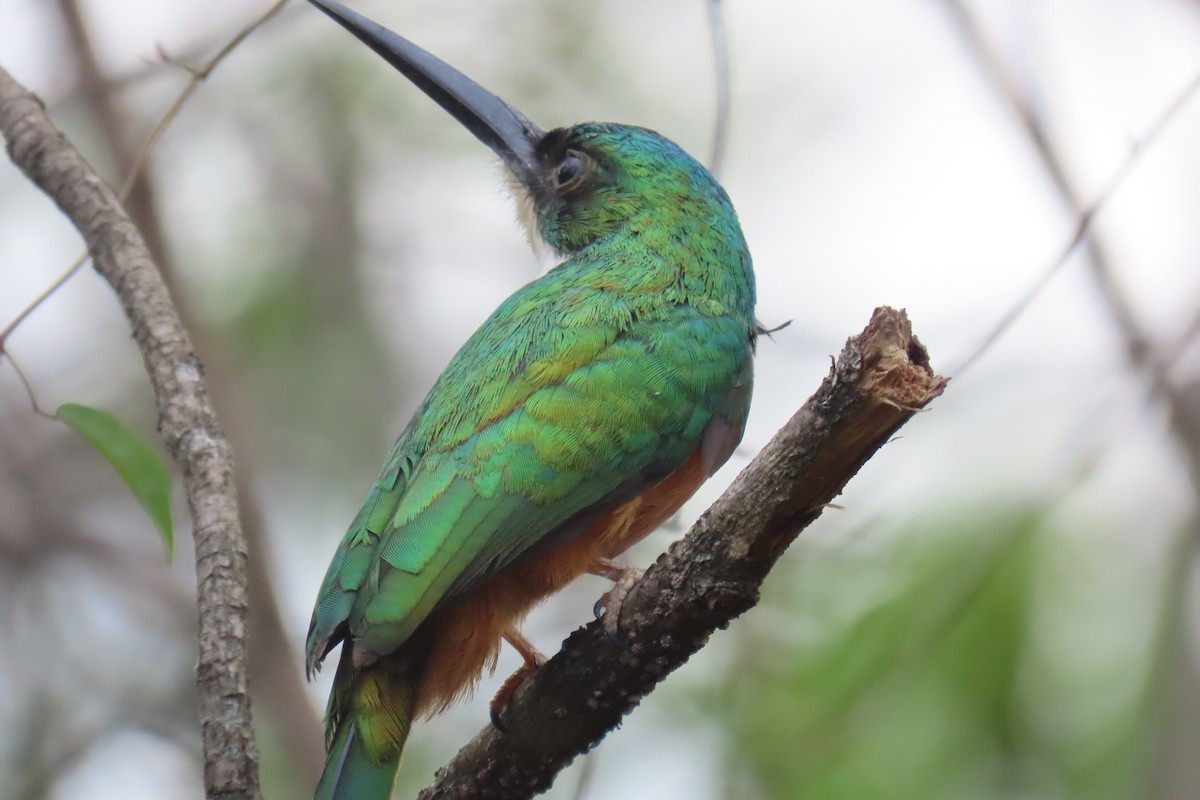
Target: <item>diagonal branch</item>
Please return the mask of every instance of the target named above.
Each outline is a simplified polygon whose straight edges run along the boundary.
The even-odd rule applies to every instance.
[[[270,549],[262,510],[250,480],[255,466],[239,444],[246,441],[246,422],[239,418],[229,360],[217,340],[196,323],[185,296],[176,293],[177,310],[207,368],[207,384],[214,406],[224,421],[227,439],[240,457],[235,467],[235,479],[248,555],[249,634],[248,638],[250,679],[255,686],[257,708],[283,742],[291,767],[305,784],[316,784],[324,757],[321,719],[307,694],[299,665],[302,661],[289,639],[268,569]],[[80,8],[80,0],[57,0],[60,13],[69,34],[84,105],[97,121],[102,137],[116,164],[116,173],[127,176],[125,206],[147,243],[148,248],[162,272],[169,289],[176,289],[169,243],[158,213],[155,182],[147,161],[141,161],[145,169],[135,170],[135,152],[113,83],[104,76]],[[284,7],[278,1],[241,30],[253,30]],[[212,64],[194,72],[192,84],[216,65]],[[233,50],[226,46],[216,58]],[[240,32],[231,42],[246,38]]]
[[[205,784],[208,798],[258,799],[258,753],[251,722],[245,663],[246,613],[246,545],[239,523],[231,453],[207,396],[201,366],[143,238],[128,217],[115,193],[48,119],[40,102],[0,67],[0,128],[7,142],[9,155],[33,183],[53,198],[86,240],[96,269],[119,295],[156,397],[160,431],[169,452],[181,468],[193,520],[198,584],[199,626],[199,658],[197,670],[202,738],[205,754]]]
[[[925,349],[913,335],[904,311],[877,308],[866,330],[849,340],[824,383],[685,536],[660,557],[626,598],[621,613],[622,645],[609,640],[598,622],[573,632],[557,655],[523,686],[505,712],[506,734],[487,727],[438,773],[434,784],[421,793],[418,800],[521,800],[548,788],[558,772],[605,737],[657,684],[706,644],[710,635],[758,603],[760,585],[782,552],[806,526],[815,521],[859,469],[913,414],[943,392],[947,381],[932,372]]]
[[[1170,789],[1178,789],[1178,796],[1192,796],[1196,775],[1189,747],[1194,746],[1193,717],[1196,664],[1180,643],[1188,637],[1184,631],[1189,583],[1180,566],[1191,562],[1200,544],[1196,525],[1190,525],[1173,543],[1163,591],[1164,615],[1160,627],[1156,674],[1153,680],[1162,728],[1156,735],[1158,751],[1153,768],[1155,796],[1166,796]],[[1156,347],[1121,285],[1105,249],[1094,236],[1089,236],[1087,253],[1091,276],[1108,314],[1123,340],[1128,361],[1143,376],[1151,395],[1162,400],[1167,410],[1172,437],[1180,450],[1194,492],[1200,498],[1200,405],[1196,386],[1171,379],[1170,365],[1183,351],[1196,330],[1196,322],[1189,325],[1173,347]],[[944,0],[962,35],[987,76],[1022,125],[1065,205],[1081,214],[1081,222],[1091,220],[1097,205],[1084,209],[1080,195],[1067,174],[1065,150],[1054,145],[1043,122],[1020,92],[975,16],[961,0]],[[1135,145],[1127,164],[1131,164],[1144,147],[1162,132],[1187,102],[1200,93],[1200,75],[1195,76]],[[1116,187],[1117,175],[1108,188]]]
[[[1064,153],[1055,146],[1044,122],[1023,96],[975,16],[962,0],[943,0],[969,49],[996,90],[1022,126],[1064,204],[1079,217],[1075,237],[1053,271],[1066,262],[1066,255],[1080,240],[1084,240],[1090,273],[1105,309],[1121,336],[1129,363],[1145,377],[1152,393],[1161,398],[1168,409],[1173,436],[1186,458],[1186,466],[1194,490],[1200,496],[1200,415],[1187,392],[1176,385],[1169,375],[1170,361],[1155,346],[1122,286],[1107,251],[1089,228],[1102,203],[1124,179],[1142,151],[1164,131],[1187,103],[1200,93],[1200,74],[1195,75],[1186,86],[1158,116],[1143,136],[1135,144],[1130,156],[1113,176],[1097,200],[1088,205],[1069,177]]]
[[[131,146],[124,119],[114,100],[111,86],[106,80],[90,38],[79,0],[57,0],[59,11],[70,42],[70,51],[76,64],[77,77],[86,105],[97,123],[103,140],[111,152],[117,175],[130,176],[129,190],[125,198],[125,206],[131,218],[136,221],[151,254],[160,266],[165,266],[167,247],[162,225],[159,219],[154,185],[147,170],[133,172],[136,152]],[[166,278],[170,286],[170,274]]]

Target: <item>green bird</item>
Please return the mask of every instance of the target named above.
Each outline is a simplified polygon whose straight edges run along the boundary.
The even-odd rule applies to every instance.
[[[529,608],[588,571],[617,581],[605,604],[604,625],[616,633],[621,600],[637,574],[610,561],[667,519],[729,458],[742,437],[751,397],[753,355],[758,332],[752,264],[732,203],[712,175],[677,145],[651,130],[627,125],[591,122],[545,132],[517,110],[413,43],[330,0],[310,0],[434,99],[502,159],[531,240],[562,262],[506,299],[450,361],[389,453],[382,470],[334,555],[319,592],[307,637],[306,666],[310,674],[337,644],[343,645],[327,710],[327,762],[315,794],[318,800],[386,800],[414,718],[440,712],[472,688],[485,668],[494,668],[502,639],[512,642],[526,662],[492,701],[497,722],[512,694],[543,660],[517,630]]]

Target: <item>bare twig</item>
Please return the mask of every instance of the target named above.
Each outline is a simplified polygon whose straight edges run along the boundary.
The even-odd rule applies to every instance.
[[[1074,192],[1070,195],[1070,204],[1078,210],[1074,230],[1058,255],[1037,279],[1001,317],[976,349],[972,350],[950,373],[960,375],[973,366],[1020,317],[1057,274],[1081,242],[1088,241],[1088,254],[1095,265],[1098,251],[1103,264],[1108,263],[1099,247],[1088,235],[1098,214],[1121,186],[1145,150],[1149,147],[1183,106],[1200,90],[1200,73],[1175,99],[1144,135],[1130,146],[1129,153],[1111,174],[1098,194],[1085,206],[1080,206]],[[1130,354],[1139,353],[1147,347],[1143,337],[1139,335],[1129,342]],[[1120,302],[1122,326],[1133,325],[1133,312]],[[1036,134],[1031,130],[1030,135],[1039,146],[1046,142],[1039,124]],[[1106,275],[1112,274],[1106,265],[1102,271]],[[1064,175],[1060,169],[1053,169],[1052,173]]]
[[[190,70],[192,78],[164,114],[134,157],[117,196],[123,201],[127,198],[142,174],[156,145],[163,134],[198,87],[227,56],[251,34],[281,10],[288,0],[278,0],[275,4],[241,30],[201,68]],[[4,340],[34,311],[74,275],[84,263],[85,255],[80,259],[18,315],[13,321],[0,332],[0,352],[2,352]]]
[[[715,176],[719,176],[723,166],[726,148],[730,115],[730,75],[727,40],[724,23],[721,14],[721,0],[704,0],[706,6],[714,61],[715,102],[712,147],[709,162],[709,169]]]
[[[983,70],[1026,131],[1064,202],[1078,215],[1075,230],[1060,254],[1032,286],[1001,319],[989,335],[951,374],[958,375],[978,360],[1027,308],[1080,244],[1086,241],[1090,263],[1105,302],[1124,336],[1131,360],[1137,363],[1145,358],[1150,348],[1133,311],[1118,288],[1107,255],[1096,241],[1088,235],[1096,216],[1128,176],[1146,148],[1152,145],[1200,89],[1200,74],[1196,75],[1160,114],[1142,136],[1131,144],[1129,153],[1093,199],[1085,204],[1068,177],[1064,161],[1055,150],[1044,124],[1023,97],[973,14],[961,0],[943,0],[973,55],[978,59]]]
[[[59,15],[63,21],[71,45],[70,52],[76,63],[77,81],[82,88],[85,101],[107,145],[116,167],[116,174],[127,176],[126,190],[121,195],[124,204],[132,219],[136,220],[152,256],[161,267],[166,263],[166,240],[159,220],[153,185],[145,169],[134,170],[134,152],[130,144],[123,116],[113,100],[110,86],[105,80],[88,32],[78,0],[57,0]],[[169,286],[172,278],[168,270],[165,275]]]
[[[245,662],[246,610],[246,547],[239,524],[231,454],[206,394],[201,367],[171,301],[170,296],[138,230],[128,218],[118,198],[45,115],[41,102],[0,68],[0,124],[13,162],[60,206],[86,240],[97,272],[110,283],[120,298],[155,394],[161,434],[169,452],[180,466],[193,519],[198,582],[199,652],[197,672],[207,797],[258,800],[258,754],[251,721]]]
[[[177,309],[207,367],[209,393],[225,424],[226,436],[236,452],[244,453],[235,466],[235,478],[240,504],[242,529],[249,556],[247,578],[250,607],[249,666],[258,714],[270,721],[286,750],[290,766],[300,783],[315,784],[325,756],[321,721],[307,694],[299,666],[301,661],[288,637],[267,566],[268,550],[263,516],[250,480],[254,464],[238,445],[246,440],[245,425],[239,423],[236,383],[232,378],[228,360],[220,351],[220,346],[203,325],[194,325],[185,295],[177,295]],[[134,158],[122,112],[110,81],[103,76],[76,0],[57,0],[71,37],[85,103],[92,112],[122,174],[134,172]],[[152,170],[139,168],[126,206],[144,236],[169,285],[174,274],[166,235],[157,214]],[[280,10],[283,4],[277,3],[239,32],[202,70],[182,67],[199,81],[256,28]],[[167,58],[175,69],[182,64]]]
[[[286,4],[288,0],[279,0],[238,32],[208,61],[200,67],[187,69],[192,78],[187,85],[168,109],[135,156],[131,169],[121,189],[121,196],[125,195],[146,164],[159,139],[202,82],[207,79],[220,63],[249,36],[278,13]]]
[[[1171,366],[1179,361],[1200,335],[1200,304],[1198,304],[1196,313],[1173,343],[1166,348],[1162,357],[1165,364]]]
[[[115,96],[177,72],[178,64],[198,62],[204,54],[212,52],[217,45],[218,37],[206,34],[202,38],[174,49],[169,59],[155,58],[144,58],[137,64],[103,76],[103,93],[108,96]],[[45,99],[49,112],[54,115],[79,102],[88,100],[85,94],[89,88],[75,82],[58,96],[52,96]],[[270,10],[279,20],[298,21],[306,18],[304,9],[294,7],[282,11]],[[256,19],[252,24],[258,26],[263,20]],[[279,28],[277,24],[274,29],[278,32]]]
[[[1097,198],[1086,206],[1067,174],[1064,155],[1056,150],[1042,121],[1023,97],[974,16],[961,0],[944,0],[970,49],[980,61],[987,75],[1024,127],[1064,203],[1079,215],[1075,236],[1060,259],[1053,264],[1036,289],[1002,319],[1001,326],[1006,327],[1020,314],[1053,273],[1060,268],[1071,251],[1082,241],[1086,242],[1090,272],[1107,310],[1123,339],[1129,363],[1147,376],[1154,394],[1164,400],[1170,413],[1174,437],[1186,455],[1190,478],[1196,492],[1200,496],[1200,422],[1186,394],[1173,384],[1168,373],[1168,363],[1154,348],[1118,280],[1107,253],[1094,236],[1087,235],[1098,211],[1128,175],[1144,150],[1156,140],[1182,109],[1200,90],[1200,72],[1196,75],[1155,120],[1142,137],[1134,142],[1129,155],[1112,176]],[[979,357],[1004,329],[999,327],[954,375]]]
[[[1177,788],[1180,797],[1193,795],[1196,776],[1192,760],[1184,755],[1188,739],[1179,732],[1192,728],[1185,687],[1195,682],[1195,666],[1179,646],[1189,587],[1185,568],[1200,546],[1200,539],[1194,531],[1186,531],[1172,544],[1177,553],[1166,562],[1171,565],[1163,591],[1163,616],[1159,633],[1155,670],[1162,717],[1156,768],[1152,770],[1161,797]],[[1200,407],[1195,386],[1179,386],[1170,376],[1170,366],[1182,354],[1193,334],[1196,324],[1189,325],[1173,347],[1155,348],[1118,280],[1105,250],[1094,237],[1088,237],[1089,272],[1107,310],[1123,340],[1129,363],[1146,376],[1151,396],[1162,400],[1168,411],[1172,436],[1185,458],[1185,464],[1195,493],[1200,497]],[[1066,173],[1065,154],[1057,150],[1046,134],[1044,124],[1020,94],[975,18],[960,0],[945,0],[969,45],[1016,116],[1020,119],[1064,202],[1074,210],[1082,207],[1079,195]],[[1165,110],[1133,149],[1125,165],[1126,172],[1145,146],[1161,133],[1186,102],[1200,90],[1199,74]],[[1081,224],[1095,216],[1096,201],[1081,214]],[[1113,178],[1102,198],[1116,186]]]
[[[3,354],[7,356],[8,361],[17,375],[24,388],[34,413],[51,420],[55,420],[58,418],[56,414],[44,410],[38,401],[32,385],[25,373],[11,353],[4,352]]]
[[[623,602],[620,628],[624,643],[612,642],[599,622],[573,632],[559,653],[519,690],[505,712],[506,734],[487,727],[437,774],[435,783],[421,793],[420,800],[523,799],[547,788],[561,769],[604,737],[653,687],[700,649],[714,632],[757,603],[761,583],[780,555],[804,527],[814,521],[864,463],[913,415],[908,409],[922,408],[945,389],[945,380],[935,375],[903,312],[881,307],[861,335],[851,338],[821,387],[690,530],[653,564]]]
[[[48,287],[41,293],[12,320],[9,325],[0,331],[0,355],[4,354],[7,339],[17,327],[47,299],[72,277],[87,262],[87,254],[84,253],[61,275]]]

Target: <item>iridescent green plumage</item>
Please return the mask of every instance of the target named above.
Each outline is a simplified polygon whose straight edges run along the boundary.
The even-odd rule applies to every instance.
[[[511,125],[503,104],[478,135],[499,151],[533,204],[538,235],[566,261],[508,298],[456,354],[388,455],[383,472],[337,550],[321,589],[307,640],[310,669],[339,641],[344,649],[330,703],[330,756],[317,797],[385,797],[414,713],[449,702],[491,656],[479,649],[479,664],[435,690],[426,665],[450,612],[498,581],[568,547],[598,519],[660,485],[698,453],[707,475],[727,459],[741,435],[750,399],[754,290],[750,258],[729,199],[710,174],[680,148],[651,130],[594,122],[544,134],[514,111],[519,133],[501,132],[505,149],[491,141],[497,112]],[[489,631],[506,621],[489,618],[478,626]],[[519,618],[523,608],[501,612]]]

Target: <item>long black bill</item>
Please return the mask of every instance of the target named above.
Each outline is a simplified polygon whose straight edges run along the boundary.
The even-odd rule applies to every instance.
[[[317,7],[353,34],[407,77],[497,154],[523,183],[532,187],[539,172],[534,148],[545,133],[521,113],[456,69],[404,38],[331,0],[309,0]]]

